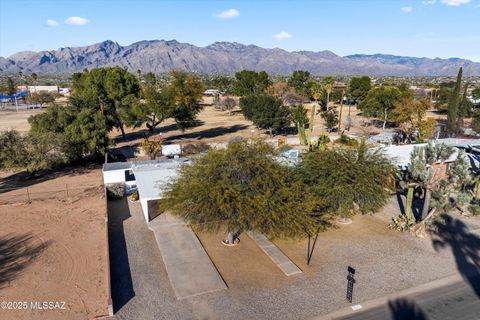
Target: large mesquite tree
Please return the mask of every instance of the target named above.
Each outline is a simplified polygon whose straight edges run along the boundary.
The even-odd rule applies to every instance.
[[[331,148],[320,148],[316,151],[305,154],[297,173],[299,177],[316,196],[316,212],[326,213],[334,216],[349,217],[357,212],[364,213],[373,213],[386,204],[390,194],[389,188],[392,184],[394,168],[389,158],[384,155],[380,149],[371,148],[363,141],[355,147]]]
[[[153,74],[147,74],[145,81],[141,86],[140,97],[125,114],[130,124],[137,127],[144,123],[149,130],[149,134],[153,134],[155,128],[168,118],[174,118],[178,126],[182,130],[195,124],[197,114],[203,109],[199,102],[204,91],[203,82],[198,76],[181,71],[172,71],[170,74],[169,83],[163,86]]]
[[[376,117],[383,120],[383,124],[382,128],[385,129],[387,121],[391,120],[392,114],[396,104],[399,102],[402,97],[402,93],[397,87],[389,86],[380,86],[382,87],[377,87],[370,90],[365,98],[357,107],[362,111],[364,115]]]
[[[268,144],[261,141],[249,142],[245,140],[236,140],[229,143],[226,149],[212,149],[205,156],[194,159],[192,164],[185,165],[181,168],[179,177],[167,187],[164,193],[163,209],[169,209],[172,213],[180,216],[194,226],[209,231],[216,231],[225,224],[229,230],[224,243],[233,245],[241,232],[251,230],[263,233],[270,237],[300,237],[315,233],[318,227],[316,220],[311,216],[314,204],[312,196],[304,190],[304,186],[295,179],[291,168],[283,166],[274,160],[275,150]]]

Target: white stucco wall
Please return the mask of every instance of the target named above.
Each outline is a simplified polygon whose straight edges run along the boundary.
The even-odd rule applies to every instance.
[[[130,169],[118,169],[120,170],[116,170],[104,171],[103,174],[104,184],[112,183],[116,183],[125,182],[125,171],[127,171]]]
[[[145,219],[145,220],[148,224],[149,221],[148,212],[148,200],[150,199],[142,198],[141,196],[141,192],[140,194],[140,202]]]

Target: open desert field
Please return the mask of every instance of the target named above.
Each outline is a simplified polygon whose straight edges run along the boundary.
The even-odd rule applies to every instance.
[[[38,179],[23,181],[17,180],[18,174],[3,173],[0,177],[0,196],[15,198],[15,192],[24,192],[26,185],[35,190],[43,190],[43,197],[41,193],[29,203],[4,204],[0,206],[0,218],[2,222],[0,230],[0,301],[28,302],[27,310],[0,310],[0,319],[91,319],[108,315],[109,293],[109,279],[106,224],[105,217],[106,211],[103,190],[99,183],[101,179],[101,172],[99,168],[81,170],[81,174],[74,171],[54,175],[48,180]],[[44,302],[58,302],[57,308],[50,310],[34,310],[29,303]],[[83,190],[78,190],[67,198],[65,193],[55,191],[66,184],[73,186],[84,186]]]
[[[183,144],[200,142],[211,143],[218,143],[227,142],[235,137],[253,138],[252,137],[272,138],[268,133],[255,127],[252,122],[244,118],[243,114],[239,110],[230,116],[228,111],[222,111],[212,106],[207,106],[198,114],[199,125],[185,130],[186,131],[179,130],[173,120],[169,119],[158,126],[154,134],[161,134],[167,143],[183,143]],[[367,136],[381,131],[381,127],[377,127],[367,123],[355,106],[351,106],[350,112],[352,124],[350,131],[344,133],[360,136]],[[143,125],[141,128],[126,128],[127,136],[127,142],[123,141],[119,130],[113,130],[111,134],[112,138],[117,142],[116,147],[121,148],[127,146],[133,146],[138,147],[144,137],[148,132]],[[314,122],[314,128],[313,135],[316,136],[322,133],[326,133],[323,120],[319,114],[316,114]],[[342,115],[342,132],[347,124],[348,106],[344,105]],[[289,132],[281,132],[273,138],[284,137],[292,138],[299,136],[293,131]],[[305,104],[309,116],[314,103]],[[341,106],[331,103],[330,107],[336,107],[339,112]],[[331,133],[334,138],[340,135],[337,133]],[[204,102],[210,102],[207,97]]]
[[[30,127],[28,122],[28,118],[33,115],[43,112],[41,109],[27,109],[29,110],[24,109],[17,112],[13,110],[0,110],[0,132],[3,131],[14,129],[21,132],[27,132]]]

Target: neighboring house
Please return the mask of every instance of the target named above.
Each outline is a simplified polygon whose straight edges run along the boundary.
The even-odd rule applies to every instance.
[[[22,86],[18,86],[18,90],[21,91],[27,91],[31,93],[38,92],[52,92],[59,93],[59,87],[57,86],[45,86],[25,85],[20,85]]]
[[[294,149],[289,149],[285,151],[283,151],[278,157],[274,158],[281,164],[293,167],[299,165],[300,161],[301,150],[293,148]]]
[[[397,145],[390,145],[383,148],[386,155],[390,157],[393,161],[395,165],[402,169],[406,169],[410,164],[411,158],[411,154],[416,147],[424,147],[428,145],[424,142],[423,144],[419,144]],[[456,152],[445,162],[451,162],[455,161],[458,155],[458,152]]]
[[[215,89],[210,89],[206,90],[203,94],[203,95],[208,96],[214,96],[219,95],[224,93],[219,90]]]
[[[128,162],[117,162],[104,164],[103,169],[104,183],[108,189],[108,184],[125,183],[126,187],[128,193],[138,189],[139,198],[146,221],[149,222],[159,215],[159,210],[158,206],[159,202],[162,198],[162,191],[165,186],[177,176],[179,168],[183,164],[190,163],[190,159],[184,158],[146,161]]]
[[[480,139],[460,139],[448,138],[446,139],[438,139],[434,141],[434,144],[444,144],[449,145],[455,148],[455,152],[446,162],[447,164],[456,160],[458,155],[458,150],[464,150],[470,162],[470,167],[472,171],[476,173],[480,171]],[[397,145],[389,145],[383,148],[387,156],[391,157],[396,165],[401,168],[406,168],[410,164],[411,154],[415,147],[424,147],[428,144],[425,143],[421,144]]]
[[[394,141],[395,137],[398,133],[394,130],[386,130],[374,135],[370,135],[367,140],[369,142],[374,142],[384,144],[392,144]]]
[[[59,88],[59,91],[58,91],[60,95],[67,96],[71,95],[70,94],[70,89],[68,88]]]

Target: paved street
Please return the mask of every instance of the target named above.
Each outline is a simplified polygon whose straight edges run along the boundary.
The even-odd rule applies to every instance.
[[[387,305],[358,313],[354,315],[341,318],[343,320],[361,320],[365,319],[374,320],[402,320],[400,319],[411,320],[476,320],[480,319],[480,299],[471,288],[471,283],[476,282],[480,282],[480,278],[471,279],[470,283],[462,282],[457,283],[436,289],[425,293],[390,301]]]

